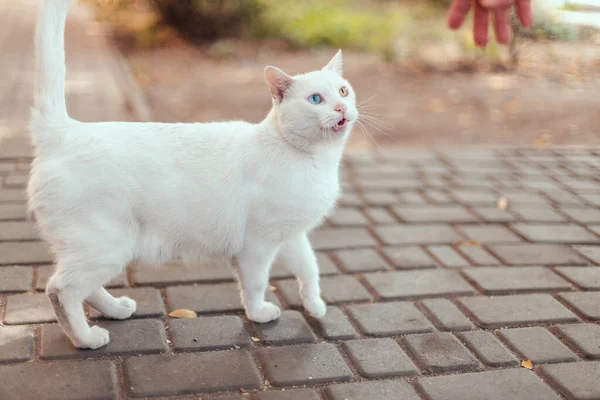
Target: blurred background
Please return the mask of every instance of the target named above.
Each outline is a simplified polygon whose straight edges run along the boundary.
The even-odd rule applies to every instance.
[[[154,120],[165,121],[261,120],[270,107],[270,98],[262,76],[265,65],[276,65],[291,75],[321,68],[339,47],[344,50],[346,75],[358,93],[359,102],[367,101],[367,133],[355,127],[351,146],[357,148],[400,146],[493,145],[532,145],[542,148],[555,144],[600,144],[600,0],[533,0],[535,24],[531,30],[522,30],[513,18],[514,37],[509,46],[496,45],[490,28],[490,44],[483,50],[473,44],[471,14],[461,30],[454,32],[446,28],[445,18],[450,1],[442,0],[85,0],[92,6],[97,20],[110,34],[110,39],[124,55],[147,101]]]

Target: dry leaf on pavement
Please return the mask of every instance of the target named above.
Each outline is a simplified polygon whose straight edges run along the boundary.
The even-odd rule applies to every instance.
[[[167,314],[170,316],[174,318],[180,318],[187,319],[196,318],[198,317],[197,313],[191,310],[187,309],[177,309]]]
[[[533,364],[531,360],[524,360],[521,362],[521,366],[528,369],[533,369]]]
[[[500,196],[497,201],[497,207],[502,210],[506,210],[508,206],[508,200],[506,197]]]

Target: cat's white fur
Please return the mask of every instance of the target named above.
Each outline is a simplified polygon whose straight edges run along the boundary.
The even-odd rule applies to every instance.
[[[292,77],[273,67],[266,67],[265,77],[272,95],[273,108],[260,124],[238,122],[179,124],[107,122],[83,123],[69,118],[65,104],[64,24],[70,0],[46,0],[39,13],[36,37],[38,82],[30,129],[36,152],[28,187],[29,207],[36,217],[42,236],[51,246],[56,258],[56,271],[48,283],[47,291],[61,325],[76,347],[97,348],[109,342],[109,332],[97,326],[89,327],[81,304],[86,301],[108,317],[120,319],[131,317],[137,303],[126,297],[114,298],[102,287],[132,262],[160,263],[169,259],[203,256],[228,256],[236,259],[242,299],[248,318],[257,322],[267,322],[279,317],[280,309],[265,300],[270,265],[278,254],[298,279],[304,306],[316,318],[324,317],[326,306],[320,296],[318,265],[306,234],[331,212],[339,193],[338,170],[346,139],[357,116],[354,91],[342,75],[342,56],[340,51],[322,70]],[[338,133],[332,128],[343,116],[347,119],[347,127]],[[316,106],[307,100],[315,92],[325,100]],[[344,98],[339,91],[344,85],[350,93]]]

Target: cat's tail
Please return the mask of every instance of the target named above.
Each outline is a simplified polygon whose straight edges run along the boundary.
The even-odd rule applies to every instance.
[[[35,101],[35,106],[32,113],[32,124],[50,125],[59,124],[69,119],[66,107],[65,92],[65,76],[66,72],[65,61],[64,36],[66,17],[71,0],[44,0],[39,11],[36,27],[35,42],[35,48],[37,75],[36,90],[34,95]],[[44,134],[37,129],[32,131],[35,139],[41,139],[34,136]]]

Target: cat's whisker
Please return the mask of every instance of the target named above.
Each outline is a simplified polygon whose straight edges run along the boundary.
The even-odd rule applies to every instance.
[[[365,119],[361,122],[363,122],[368,125],[375,129],[382,134],[387,137],[393,140],[397,140],[396,138],[390,135],[383,130],[379,127],[375,125],[370,121],[366,119]],[[357,121],[358,123],[358,120]]]
[[[376,118],[369,116],[362,116],[363,120],[371,122],[374,125],[387,130],[392,130],[392,126],[389,124],[382,121],[378,118]]]
[[[364,125],[361,121],[357,120],[356,122],[358,123],[361,128],[379,149],[381,150],[381,148],[377,142],[373,137],[368,131]]]
[[[371,97],[366,100],[359,103],[356,107],[358,108],[368,103],[368,102],[373,100],[379,93],[375,93],[375,94],[371,96]]]

